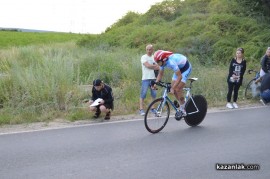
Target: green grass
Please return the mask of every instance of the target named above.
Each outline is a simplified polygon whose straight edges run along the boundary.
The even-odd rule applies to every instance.
[[[45,44],[60,43],[70,41],[76,41],[82,38],[84,35],[72,33],[62,33],[42,32],[26,32],[6,31],[0,31],[0,48],[14,47],[18,46],[35,45]]]
[[[4,50],[0,50],[0,73],[6,74],[0,78],[0,101],[2,101],[4,107],[0,111],[0,124],[12,124],[45,121],[51,120],[60,116],[72,121],[87,119],[91,119],[91,113],[89,113],[87,107],[82,101],[91,96],[91,87],[92,81],[96,78],[101,78],[107,83],[112,86],[115,99],[115,109],[112,115],[122,115],[126,114],[137,113],[139,105],[139,101],[141,77],[141,69],[140,58],[144,51],[139,53],[135,50],[119,48],[93,49],[89,49],[76,46],[76,43],[68,43],[34,46],[15,47]],[[194,83],[193,90],[194,94],[203,94],[206,98],[210,107],[223,106],[226,102],[227,85],[226,80],[228,64],[216,65],[202,66],[199,59],[195,56],[188,56],[194,69],[190,77],[199,77],[198,81]],[[163,80],[170,81],[173,72],[167,69]],[[243,86],[239,95],[239,101],[244,103],[248,101],[243,100]],[[152,101],[148,92],[148,97],[145,103],[145,107]],[[245,75],[244,86],[246,83],[251,76]],[[159,97],[161,94],[161,88],[158,92]],[[252,65],[248,63],[248,68]]]

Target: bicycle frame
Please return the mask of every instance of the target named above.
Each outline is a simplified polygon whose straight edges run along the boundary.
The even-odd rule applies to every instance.
[[[199,110],[196,104],[193,99],[192,95],[190,94],[191,88],[184,88],[182,89],[186,91],[185,101],[186,103],[188,99],[192,99],[191,100],[196,109],[196,111],[188,113],[186,114],[188,115],[193,114],[199,112]]]
[[[167,87],[165,88],[162,96],[163,100],[161,104],[161,106],[158,106],[158,110],[161,107],[162,110],[167,101],[168,101],[177,113],[179,110],[174,104],[172,100],[168,97],[169,86],[165,86]],[[191,90],[191,88],[190,87],[186,87],[182,89],[185,91],[186,91],[185,97],[185,101],[186,103],[188,99],[192,99],[191,100],[196,109],[197,110],[189,113],[186,114],[188,115],[196,113],[200,112],[199,111],[199,110],[195,102],[194,101],[192,96],[190,92]]]
[[[186,113],[179,109],[175,102],[176,101],[171,100],[168,94],[171,88],[171,83],[159,82],[154,82],[153,85],[155,84],[165,89],[162,92],[162,96],[152,101],[147,108],[146,113],[144,117],[144,123],[147,130],[151,133],[157,133],[161,131],[166,125],[170,117],[170,104],[175,111],[176,111],[175,116],[175,120],[180,121],[183,117],[186,123],[186,124],[192,127],[199,125],[204,119],[207,112],[207,102],[203,95],[195,95],[191,94],[192,82],[197,80],[197,78],[193,78],[189,79],[191,84],[187,87],[183,87],[184,92],[185,90],[184,99],[186,103],[185,106]]]

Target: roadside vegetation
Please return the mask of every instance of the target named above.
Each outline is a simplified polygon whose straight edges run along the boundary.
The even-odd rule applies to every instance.
[[[234,56],[236,47],[244,47],[248,68],[254,68],[258,70],[260,66],[259,61],[270,41],[270,18],[268,6],[262,1],[245,1],[245,3],[235,0],[189,0],[183,1],[177,0],[163,2],[155,5],[145,14],[138,14],[131,11],[100,35],[90,35],[62,33],[44,33],[0,32],[0,124],[13,124],[42,121],[48,121],[58,118],[65,118],[71,121],[86,119],[91,119],[92,114],[87,111],[87,106],[82,100],[89,98],[93,79],[100,78],[112,86],[115,98],[115,109],[112,115],[121,115],[137,113],[141,78],[141,69],[140,58],[145,52],[145,44],[153,43],[156,49],[164,49],[182,53],[188,56],[193,66],[192,77],[198,77],[199,81],[194,83],[193,93],[202,94],[206,97],[210,107],[225,106],[227,88],[226,79],[229,61]],[[244,99],[243,94],[245,85],[253,77],[246,73],[243,86],[240,90],[239,101],[241,104],[254,102]],[[172,72],[167,70],[165,80],[170,81]],[[257,2],[257,7],[252,3]],[[151,101],[146,101],[146,105]]]
[[[45,32],[22,32],[13,30],[13,31],[0,30],[0,48],[2,49],[6,49],[12,47],[24,46],[31,45],[39,45],[43,44],[44,45],[48,45],[56,43],[61,43],[69,41],[76,41],[81,39],[85,35],[80,34],[70,33],[65,33]]]

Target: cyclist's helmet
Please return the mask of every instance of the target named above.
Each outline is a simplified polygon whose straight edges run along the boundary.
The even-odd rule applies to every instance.
[[[163,61],[167,60],[168,57],[173,54],[173,52],[161,50],[159,50],[154,53],[154,58],[155,62]]]

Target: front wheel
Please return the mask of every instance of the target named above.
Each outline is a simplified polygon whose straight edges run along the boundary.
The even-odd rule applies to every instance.
[[[206,115],[207,111],[207,102],[204,96],[200,95],[194,95],[193,98],[193,102],[191,98],[187,101],[186,106],[186,111],[187,115],[185,118],[185,122],[190,126],[196,126],[200,124],[204,119]]]
[[[151,133],[157,133],[161,131],[164,128],[168,121],[170,113],[170,110],[168,102],[163,103],[164,98],[160,98],[156,99],[149,105],[144,117],[144,123],[147,130]]]

